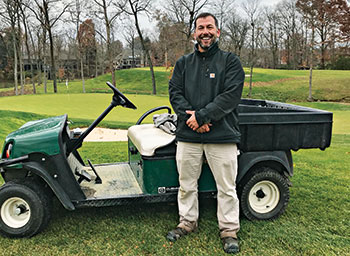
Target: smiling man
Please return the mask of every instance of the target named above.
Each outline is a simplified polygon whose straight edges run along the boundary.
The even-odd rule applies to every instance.
[[[207,16],[196,20],[196,23],[195,38],[199,45],[199,50],[200,52],[204,52],[208,50],[211,45],[215,43],[217,39],[220,35],[220,30],[218,29],[214,19],[212,16]]]
[[[237,235],[239,228],[239,203],[236,192],[237,158],[237,144],[240,140],[237,108],[241,97],[245,75],[240,62],[236,55],[219,49],[217,40],[220,34],[216,17],[209,13],[202,13],[196,17],[194,37],[196,41],[194,52],[188,55],[182,56],[176,63],[172,77],[169,83],[169,91],[170,101],[178,117],[178,124],[176,132],[176,138],[178,142],[176,156],[180,187],[178,194],[178,205],[180,218],[178,226],[167,234],[167,239],[173,242],[197,229],[199,213],[198,202],[198,180],[200,176],[204,159],[206,159],[215,179],[218,193],[217,198],[218,202],[217,215],[221,238],[223,243],[224,251],[228,253],[237,253],[239,249]]]

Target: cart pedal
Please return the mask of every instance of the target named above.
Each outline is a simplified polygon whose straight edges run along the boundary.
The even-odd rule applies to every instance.
[[[102,184],[102,180],[98,174],[97,173],[93,165],[89,159],[87,159],[89,165],[93,171],[96,176],[95,180],[95,184]]]
[[[79,185],[83,180],[85,180],[89,182],[91,181],[91,175],[87,172],[84,170],[83,169],[79,171],[76,168],[75,173],[79,178],[78,181]]]

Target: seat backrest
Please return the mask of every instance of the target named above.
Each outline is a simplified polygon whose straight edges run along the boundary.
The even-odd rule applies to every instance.
[[[154,124],[143,124],[131,126],[128,130],[128,137],[137,148],[141,155],[146,156],[152,156],[155,154],[155,150],[168,145],[175,141],[175,136],[167,133],[160,129],[155,127]]]

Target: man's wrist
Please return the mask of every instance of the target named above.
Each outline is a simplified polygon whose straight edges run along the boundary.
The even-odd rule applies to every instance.
[[[203,115],[204,110],[202,109],[203,110],[196,111],[195,114],[196,119],[199,126],[203,126],[202,125],[210,123],[211,121],[210,119],[205,117],[205,115]]]

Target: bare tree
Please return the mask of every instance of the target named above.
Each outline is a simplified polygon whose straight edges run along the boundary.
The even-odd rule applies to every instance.
[[[91,66],[95,65],[96,64],[95,59],[96,61],[96,49],[95,26],[92,20],[93,19],[87,19],[82,23],[80,24],[78,34],[80,44],[79,46],[79,50],[81,53],[82,58],[86,64],[87,72],[88,76],[92,76],[91,70]],[[114,42],[112,42],[111,46],[112,56],[116,56],[115,55],[113,51],[113,47],[112,47]]]
[[[157,22],[157,26],[159,33],[158,39],[159,49],[157,52],[161,51],[161,53],[164,57],[164,65],[167,67],[174,65],[177,59],[184,54],[184,50],[189,43],[188,42],[185,35],[182,31],[183,31],[183,25],[179,23],[175,23],[163,12],[157,9],[154,16]]]
[[[156,84],[153,66],[153,64],[150,56],[149,49],[146,45],[146,42],[140,27],[139,22],[139,14],[142,13],[149,13],[149,10],[151,6],[151,0],[128,0],[128,8],[127,6],[123,7],[124,12],[129,15],[133,16],[136,29],[140,39],[143,50],[145,54],[150,67],[150,69],[152,80],[152,94],[156,95]]]
[[[185,49],[184,53],[187,53],[192,50],[189,43],[192,39],[192,30],[195,22],[195,18],[198,14],[204,7],[209,6],[209,0],[171,0],[165,4],[163,8],[165,9],[169,18],[176,24],[181,24],[181,32],[186,35],[186,40]]]
[[[4,19],[10,26],[11,29],[12,41],[14,56],[14,69],[15,95],[18,95],[18,52],[17,37],[18,29],[16,25],[17,25],[17,18],[18,18],[17,14],[19,9],[18,6],[17,2],[14,2],[10,0],[3,0],[2,2],[4,11],[0,13],[0,14]]]
[[[17,26],[18,30],[17,37],[17,44],[18,56],[20,72],[20,77],[21,91],[21,95],[25,94],[24,93],[25,79],[24,75],[23,56],[22,33],[20,21],[21,22],[20,6],[21,4],[20,0],[15,0],[14,4],[17,5],[17,14],[16,12],[17,20]]]
[[[70,6],[72,7],[70,9],[69,7],[70,18],[70,22],[72,22],[75,26],[76,42],[79,50],[77,52],[77,59],[79,60],[80,68],[80,72],[82,83],[83,93],[85,93],[85,84],[84,71],[84,67],[82,53],[82,49],[81,45],[80,38],[78,35],[79,31],[79,27],[81,23],[82,11],[86,6],[86,2],[82,2],[79,0],[75,0],[75,4]]]
[[[340,38],[342,41],[343,42],[349,44],[350,42],[350,4],[349,4],[344,0],[336,0],[338,7],[338,15],[334,18],[339,22],[340,28]]]
[[[279,30],[280,32],[279,25],[279,15],[275,10],[274,8],[268,8],[266,7],[263,12],[266,19],[265,26],[265,30],[264,37],[265,39],[268,43],[272,57],[272,69],[276,69],[278,65],[279,54],[278,56],[279,46],[280,35]]]
[[[212,3],[213,8],[212,12],[216,17],[218,20],[218,27],[221,31],[223,29],[224,25],[230,19],[228,18],[234,16],[232,15],[234,11],[233,8],[234,0],[218,0]]]
[[[131,50],[132,58],[132,62],[131,67],[135,68],[135,44],[136,34],[137,32],[135,26],[131,23],[127,23],[125,27],[125,31],[123,35],[124,38],[127,43],[128,46]]]
[[[252,87],[252,83],[253,69],[255,64],[256,58],[256,54],[255,49],[256,45],[256,40],[258,35],[257,30],[259,12],[260,0],[248,0],[242,4],[242,7],[246,14],[247,14],[249,21],[251,25],[251,40],[250,55],[249,59],[250,65],[250,71],[249,90],[248,97],[250,98],[251,97]]]
[[[26,5],[33,13],[38,21],[40,22],[42,26],[45,30],[47,32],[50,44],[50,49],[51,69],[50,71],[53,82],[54,93],[57,93],[57,85],[56,70],[56,66],[54,54],[53,28],[61,17],[66,11],[69,8],[70,4],[65,4],[64,2],[56,0],[42,0],[41,2],[38,0],[34,0],[35,4],[37,8],[35,8],[30,5]],[[52,8],[54,7],[56,15],[53,13]],[[61,4],[56,4],[59,2]]]
[[[107,48],[107,52],[108,66],[110,71],[112,75],[112,82],[114,86],[116,84],[115,71],[115,66],[113,62],[114,57],[111,50],[113,26],[115,21],[123,12],[123,8],[125,5],[124,0],[115,1],[113,0],[92,0],[97,5],[98,9],[97,11],[93,11],[93,13],[98,19],[103,20],[104,25],[106,33],[104,37],[103,32],[96,30],[96,31],[106,42]]]
[[[41,30],[38,30],[37,32],[37,36],[38,40],[41,45],[41,47],[39,47],[39,55],[42,54],[42,60],[41,65],[43,68],[43,75],[44,89],[44,93],[47,93],[47,84],[48,76],[47,71],[48,73],[47,66],[47,56],[46,52],[47,48],[47,31],[44,27],[42,23],[41,26]],[[41,60],[40,56],[39,59]]]
[[[227,41],[226,39],[227,43],[228,50],[233,51],[236,55],[241,56],[241,52],[243,47],[245,44],[249,27],[249,24],[247,20],[240,17],[235,13],[234,14],[233,12],[231,17],[228,21],[226,26],[225,27],[225,34],[228,38]]]
[[[25,31],[24,36],[25,36],[24,40],[26,48],[28,60],[30,67],[31,75],[31,79],[33,90],[33,94],[36,94],[36,90],[34,78],[34,74],[33,65],[31,57],[32,54],[29,45],[29,33],[30,35],[27,19],[28,19],[27,16],[25,8],[25,6],[21,4],[19,4],[23,25]]]
[[[302,1],[298,0],[296,3],[297,8],[304,14],[304,18],[308,20],[309,22],[309,27],[310,25],[312,31],[311,36],[311,40],[310,45],[311,49],[309,65],[310,65],[309,72],[309,88],[308,101],[313,101],[312,92],[312,86],[313,70],[313,66],[315,38],[315,31],[316,15],[316,10],[310,4],[305,1]]]
[[[324,69],[326,68],[326,53],[328,48],[333,45],[336,39],[335,34],[335,30],[337,25],[334,19],[334,16],[338,11],[335,5],[335,0],[331,0],[329,1],[325,1],[321,4],[317,3],[314,7],[317,11],[317,16],[316,25],[315,29],[320,38],[321,60],[321,68]]]
[[[301,17],[297,10],[296,5],[296,0],[284,0],[277,5],[277,9],[280,19],[281,30],[285,36],[286,59],[288,67],[293,69],[297,69],[299,64],[299,56],[300,40],[301,34],[299,33],[302,29],[301,28]]]

